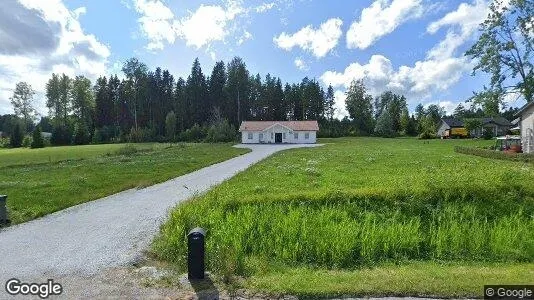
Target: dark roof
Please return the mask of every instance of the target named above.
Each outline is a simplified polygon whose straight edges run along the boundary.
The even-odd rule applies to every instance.
[[[458,119],[452,118],[448,118],[446,119],[442,119],[442,121],[448,125],[448,126],[452,128],[459,127],[464,127],[464,125],[463,121]]]
[[[481,121],[483,125],[490,124],[488,123],[493,123],[500,126],[512,126],[511,122],[506,119],[502,117],[489,117],[485,118],[476,118]],[[454,118],[445,118],[441,120],[446,123],[449,127],[454,128],[459,128],[464,127],[464,123],[462,120]]]
[[[525,111],[533,105],[534,105],[534,101],[532,101],[528,103],[523,106],[518,112],[515,116],[518,117],[520,117],[524,111]]]
[[[506,119],[502,117],[493,117],[489,118],[481,118],[483,125],[491,123],[494,123],[501,126],[512,126],[511,122]]]

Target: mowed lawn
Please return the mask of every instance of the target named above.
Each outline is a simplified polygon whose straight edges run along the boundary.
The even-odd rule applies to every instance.
[[[99,198],[131,188],[147,186],[173,178],[244,153],[249,150],[233,148],[228,144],[157,144],[137,144],[129,145],[119,144],[55,147],[40,149],[16,149],[0,150],[0,194],[8,194],[8,206],[9,216],[13,224],[24,222],[75,205]]]
[[[254,166],[198,198],[178,206],[172,213],[152,247],[155,254],[183,269],[186,261],[186,233],[193,227],[200,226],[207,229],[207,251],[208,269],[227,278],[240,278],[237,282],[245,287],[266,292],[290,294],[306,297],[325,297],[345,295],[471,297],[481,297],[484,284],[509,283],[534,283],[534,165],[525,163],[495,160],[454,153],[454,146],[489,146],[492,141],[452,140],[421,141],[414,139],[344,138],[340,139],[320,139],[324,147],[292,150],[279,153]]]

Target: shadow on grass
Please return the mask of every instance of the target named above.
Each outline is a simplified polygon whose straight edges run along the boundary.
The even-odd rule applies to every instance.
[[[219,298],[219,291],[208,274],[207,273],[205,279],[201,280],[190,280],[191,285],[193,289],[199,300],[218,300]]]

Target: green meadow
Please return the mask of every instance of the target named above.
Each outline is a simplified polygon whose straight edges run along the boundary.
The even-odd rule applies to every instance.
[[[131,188],[144,187],[176,177],[247,152],[247,150],[234,148],[227,144],[159,144],[153,143],[131,145],[119,144],[53,147],[38,149],[12,149],[0,150],[0,194],[8,194],[8,211],[13,224],[24,222],[69,207]]]
[[[323,147],[292,150],[281,152],[241,173],[207,193],[176,207],[153,244],[153,251],[160,258],[171,262],[180,269],[185,270],[187,245],[186,234],[192,228],[198,226],[207,229],[207,268],[228,281],[262,292],[287,293],[305,297],[324,297],[346,295],[395,295],[400,296],[481,297],[483,285],[493,283],[534,283],[534,166],[530,163],[497,160],[455,153],[454,146],[488,146],[492,141],[452,140],[421,141],[414,139],[345,138],[319,140]]]

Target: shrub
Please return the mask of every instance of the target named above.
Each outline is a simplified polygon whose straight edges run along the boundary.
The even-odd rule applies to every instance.
[[[177,122],[175,113],[172,111],[168,113],[166,117],[165,124],[166,137],[168,141],[175,141],[176,135],[175,137],[176,133]]]
[[[27,135],[23,137],[22,147],[27,148],[29,148],[31,146],[32,142],[32,137],[28,135]]]
[[[99,144],[103,142],[103,138],[100,130],[96,128],[95,129],[93,133],[92,140],[92,144]]]
[[[154,129],[148,128],[137,128],[139,129],[132,128],[130,132],[127,137],[127,141],[131,143],[136,143],[149,142],[154,140],[156,135],[156,133]]]
[[[454,148],[455,152],[465,154],[478,156],[488,158],[494,159],[507,160],[527,162],[534,162],[534,154],[520,153],[513,153],[498,151],[472,147],[465,147],[457,146]]]
[[[486,140],[490,140],[494,137],[493,132],[490,128],[484,128],[483,134],[483,138]]]
[[[60,125],[54,127],[50,141],[52,145],[56,146],[67,145],[71,144],[72,134],[71,129],[67,126]]]
[[[73,139],[73,144],[78,145],[80,145],[89,144],[91,140],[91,137],[88,129],[87,128],[86,124],[82,122],[78,122],[75,126],[75,129]]]
[[[206,137],[207,135],[207,131],[206,127],[201,127],[200,125],[196,124],[194,126],[190,128],[183,132],[180,136],[180,140],[183,141],[195,142],[199,142],[203,141]]]
[[[115,150],[114,154],[116,155],[131,156],[135,154],[139,151],[134,145],[128,144],[124,146],[116,150]]]
[[[38,126],[36,126],[32,134],[32,139],[31,148],[43,148],[45,145],[44,138],[43,140],[41,128],[38,124]]]
[[[236,140],[237,132],[235,128],[226,120],[212,125],[211,125],[207,133],[206,141],[214,143],[221,142],[230,142]]]
[[[22,146],[23,144],[23,138],[24,140],[23,132],[21,126],[19,122],[17,122],[14,127],[12,133],[10,137],[10,146],[14,148],[18,148]]]

